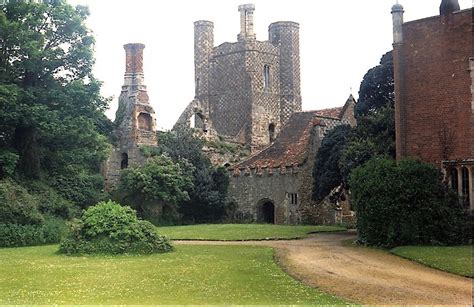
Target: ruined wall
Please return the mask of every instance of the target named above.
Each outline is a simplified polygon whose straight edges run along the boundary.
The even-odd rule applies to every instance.
[[[144,83],[143,60],[143,49],[146,47],[142,44],[128,44],[124,46],[125,52],[125,67],[124,84],[119,99],[119,105],[116,114],[115,124],[117,128],[114,132],[117,137],[118,141],[107,161],[104,168],[106,190],[112,189],[119,182],[121,170],[134,165],[142,165],[146,160],[140,151],[139,146],[156,146],[157,142],[155,113],[149,101],[146,87]]]
[[[401,43],[394,45],[394,59],[396,94],[397,158],[416,156],[427,162],[440,166],[442,160],[460,160],[474,157],[474,110],[471,90],[472,80],[469,68],[470,60],[473,56],[472,25],[472,8],[444,16],[437,16],[409,22],[403,24],[403,39]]]

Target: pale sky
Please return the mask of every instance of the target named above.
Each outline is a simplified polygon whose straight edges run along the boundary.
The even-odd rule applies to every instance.
[[[255,29],[258,40],[268,40],[268,24],[277,21],[294,21],[300,23],[301,86],[304,111],[343,105],[351,92],[356,97],[362,79],[367,70],[376,65],[384,53],[392,49],[392,21],[390,12],[395,0],[252,0],[173,0],[169,1],[153,0],[67,0],[74,5],[79,4],[89,6],[91,13],[88,23],[96,38],[96,62],[94,70],[95,77],[104,82],[102,92],[103,96],[113,96],[113,101],[107,114],[112,120],[115,116],[117,101],[121,90],[125,65],[123,45],[127,43],[144,43],[146,47],[144,55],[145,80],[150,98],[157,116],[157,126],[162,129],[170,129],[188,104],[194,97],[194,77],[193,22],[197,20],[209,20],[214,22],[214,40],[216,46],[224,42],[236,42],[239,31],[239,15],[237,8],[239,4],[254,3],[256,7],[254,15]],[[405,9],[405,21],[438,15],[440,0],[399,0]],[[462,9],[472,7],[472,0],[459,0]]]

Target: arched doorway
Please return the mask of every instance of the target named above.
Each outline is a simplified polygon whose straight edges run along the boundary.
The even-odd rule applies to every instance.
[[[257,221],[260,223],[275,224],[275,207],[272,201],[268,200],[263,200],[259,202],[260,204],[257,209]]]
[[[126,153],[122,153],[121,165],[121,169],[125,169],[128,168],[129,160],[128,154]]]

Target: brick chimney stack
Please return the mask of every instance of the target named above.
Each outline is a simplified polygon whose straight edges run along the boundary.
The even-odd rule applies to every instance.
[[[238,41],[255,40],[256,36],[254,32],[254,25],[253,16],[255,9],[255,5],[253,4],[243,4],[245,5],[240,5],[238,6],[238,10],[240,13],[240,33],[238,36]]]
[[[440,15],[445,16],[450,14],[454,12],[454,11],[458,11],[460,10],[460,6],[458,0],[442,0],[440,7]]]
[[[124,47],[126,54],[126,66],[124,82],[124,87],[133,86],[144,86],[144,81],[143,58],[143,50],[146,46],[144,44],[136,43],[125,44]]]

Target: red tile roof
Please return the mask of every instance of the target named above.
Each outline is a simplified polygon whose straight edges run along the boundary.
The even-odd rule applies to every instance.
[[[344,107],[337,107],[335,108],[331,108],[313,111],[318,116],[324,117],[339,118],[342,116],[342,112]]]
[[[275,142],[265,149],[244,161],[234,166],[233,169],[258,168],[263,168],[270,167],[274,168],[288,166],[300,165],[304,162],[308,150],[308,146],[310,141],[311,131],[314,126],[324,126],[323,122],[315,117],[319,114],[315,111],[296,113],[292,115]]]

